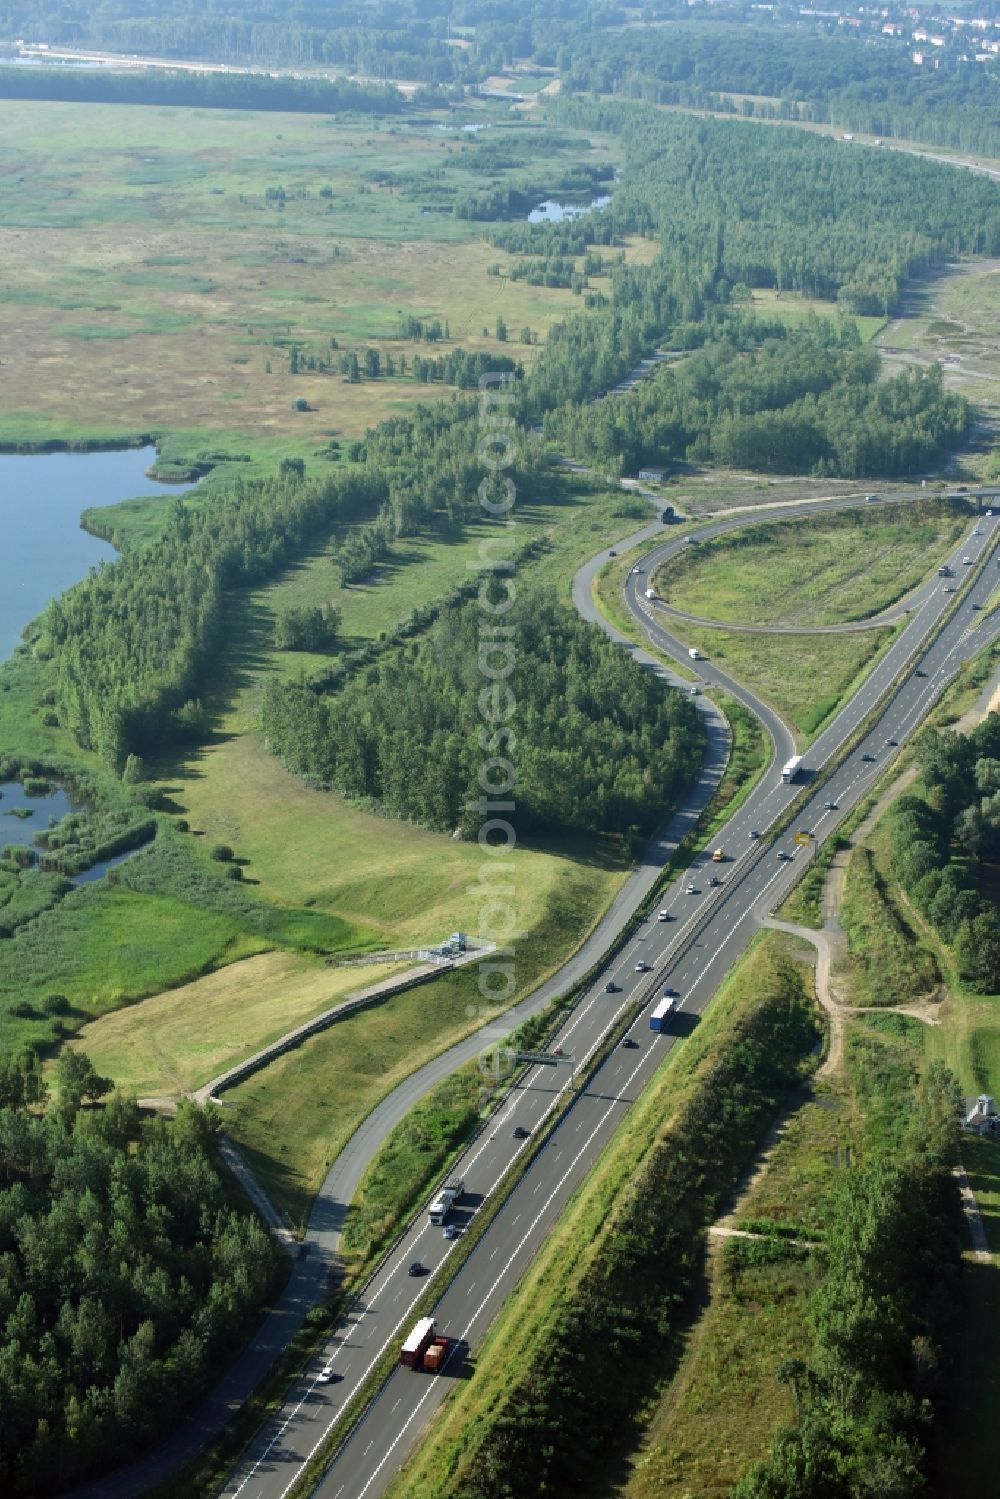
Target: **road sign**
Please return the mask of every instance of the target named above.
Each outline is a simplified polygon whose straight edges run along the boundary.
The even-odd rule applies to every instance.
[[[537,1064],[552,1065],[569,1062],[571,1058],[562,1053],[528,1052],[515,1051],[508,1053],[511,1059],[519,1063],[524,1062]]]
[[[813,836],[810,832],[802,830],[795,833],[794,837],[794,841],[797,846],[809,845],[813,840]]]

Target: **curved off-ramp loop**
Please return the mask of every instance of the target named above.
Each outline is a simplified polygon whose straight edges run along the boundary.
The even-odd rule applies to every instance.
[[[912,598],[908,596],[888,609],[864,620],[824,625],[797,625],[793,623],[770,625],[723,620],[701,616],[680,609],[659,598],[651,601],[656,612],[682,622],[706,628],[750,634],[799,636],[806,635],[835,635],[856,633],[893,625],[917,607]]]
[[[656,613],[684,623],[715,630],[764,635],[835,635],[855,633],[891,626],[920,607],[929,592],[938,585],[934,578],[925,578],[895,603],[884,610],[863,619],[832,624],[815,625],[786,622],[778,624],[755,623],[704,616],[681,609],[658,597],[650,602]],[[761,525],[777,520],[795,519],[819,509],[860,508],[859,496],[845,496],[808,501],[781,502],[785,514],[775,515],[770,506],[756,512]],[[733,518],[698,533],[709,540],[747,523],[744,513],[734,513]],[[881,506],[905,502],[906,496],[892,496],[881,502]],[[686,537],[684,544],[678,544],[667,556],[671,556],[686,549]]]

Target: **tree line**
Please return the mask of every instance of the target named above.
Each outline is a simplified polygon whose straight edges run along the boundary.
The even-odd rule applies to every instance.
[[[503,645],[490,647],[481,640],[482,609],[475,599],[446,610],[423,638],[354,674],[335,691],[320,692],[308,684],[269,681],[263,695],[260,722],[267,744],[295,772],[351,798],[372,803],[391,816],[474,837],[482,824],[480,770],[484,756],[480,700],[484,649],[491,669],[513,667],[503,681],[512,705],[494,732],[501,747],[496,753],[513,768],[495,776],[517,783],[501,789],[515,799],[518,832],[571,830],[646,835],[683,792],[700,761],[702,733],[689,697],[668,692],[573,611],[541,594],[523,597],[510,615],[511,636]]]
[[[82,747],[94,749],[108,765],[121,771],[129,753],[141,754],[204,729],[197,693],[222,632],[227,588],[269,576],[319,534],[326,536],[333,524],[373,510],[384,493],[368,472],[306,481],[296,471],[288,470],[270,479],[237,480],[209,506],[196,509],[178,499],[157,542],[128,551],[117,561],[94,568],[87,578],[50,604],[36,625],[36,650],[45,658],[58,720]]]
[[[988,994],[1000,993],[1000,920],[993,887],[993,874],[1000,857],[1000,714],[992,713],[970,735],[927,729],[916,743],[921,778],[914,790],[896,801],[890,815],[892,869],[919,910],[952,949],[960,975],[973,990]]]
[[[160,1434],[202,1389],[221,1360],[233,1351],[271,1289],[277,1273],[277,1252],[253,1213],[234,1207],[214,1159],[215,1121],[186,1101],[174,1121],[141,1120],[135,1102],[115,1093],[103,1107],[93,1104],[111,1088],[79,1052],[64,1052],[56,1067],[56,1094],[46,1107],[37,1061],[29,1054],[0,1062],[0,1486],[10,1495],[38,1496],[54,1493],[125,1458]]]
[[[0,66],[0,98],[136,105],[171,105],[181,107],[255,110],[329,114],[351,111],[395,115],[405,108],[405,99],[394,86],[374,83],[359,83],[349,79],[297,79],[261,74],[214,73],[163,69],[93,70],[64,66]]]

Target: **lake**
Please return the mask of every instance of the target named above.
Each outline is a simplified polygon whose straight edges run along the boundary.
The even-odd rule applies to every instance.
[[[114,452],[31,455],[0,455],[0,584],[0,660],[6,659],[17,645],[23,628],[43,610],[49,600],[86,575],[92,565],[117,555],[112,547],[80,529],[80,514],[90,506],[109,504],[141,494],[165,494],[167,487],[147,478],[144,471],[155,459],[155,449],[148,447]]]

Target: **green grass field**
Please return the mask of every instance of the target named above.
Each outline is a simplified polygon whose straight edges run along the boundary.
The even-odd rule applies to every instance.
[[[813,299],[793,293],[782,293],[768,289],[755,289],[752,294],[752,305],[760,316],[778,320],[793,327],[805,322],[812,316],[830,317],[832,309],[829,302]],[[885,325],[885,319],[877,316],[855,316],[851,319],[857,324],[864,342],[870,342]]]
[[[329,968],[318,959],[301,954],[275,951],[243,959],[127,1008],[106,1015],[84,1027],[77,1043],[102,1075],[111,1076],[121,1089],[143,1097],[174,1096],[197,1088],[299,1024],[362,989],[402,971],[406,965],[363,965]]]
[[[38,1008],[49,993],[64,994],[79,1016],[98,1016],[127,1001],[136,1000],[196,977],[218,963],[227,962],[270,945],[246,932],[234,917],[198,908],[171,896],[143,895],[102,884],[80,888],[2,944],[0,951],[0,1045],[26,1040],[42,1025],[10,1015],[11,1005],[25,1002]]]
[[[920,503],[827,514],[805,519],[775,520],[705,542],[671,559],[655,573],[655,586],[663,599],[684,612],[731,623],[807,626],[849,623],[874,616],[902,599],[955,544],[969,521],[947,502],[934,500]]]
[[[803,744],[807,743],[845,700],[893,639],[896,631],[889,627],[839,635],[768,636],[693,626],[685,623],[675,632],[778,709],[798,731]]]

